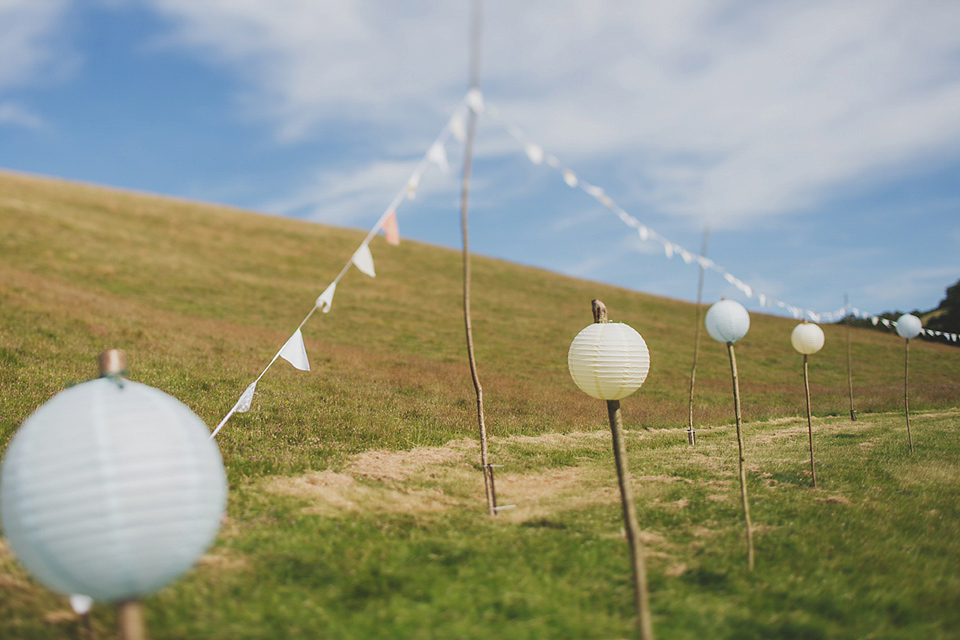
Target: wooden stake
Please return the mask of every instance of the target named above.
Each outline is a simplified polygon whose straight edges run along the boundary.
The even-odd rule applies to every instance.
[[[612,435],[613,447],[628,545],[630,551],[635,593],[635,598],[638,615],[637,620],[638,633],[641,640],[653,640],[652,616],[649,605],[649,597],[643,552],[639,536],[640,532],[633,499],[630,475],[627,461],[619,399],[607,401],[608,416]],[[595,322],[604,323],[608,321],[606,306],[599,300],[595,299],[591,302]]]
[[[803,353],[803,365],[804,383],[808,429],[810,457],[810,466],[812,478],[812,482],[814,489],[817,486],[814,459],[814,449],[812,427],[812,419],[810,393],[808,377],[808,355]]]
[[[135,599],[121,602],[117,604],[117,613],[118,635],[120,640],[146,640],[147,636],[146,634],[144,618],[141,606],[139,601]]]
[[[750,518],[745,469],[744,465],[745,461],[741,428],[742,421],[738,377],[734,346],[732,342],[728,342],[727,345],[731,368],[734,395],[735,415],[739,457],[738,455],[740,489],[742,506],[745,520],[745,534],[746,538],[748,571],[754,571],[754,554],[751,518]]]
[[[483,394],[477,370],[473,342],[471,315],[471,268],[469,248],[468,213],[468,201],[472,163],[472,150],[476,127],[477,114],[469,108],[468,132],[465,147],[465,155],[462,179],[461,210],[461,222],[463,241],[463,309],[469,366],[476,396],[481,448],[481,466],[483,470],[486,498],[489,515],[496,515],[495,492],[491,470],[488,458],[488,446],[483,403]],[[478,0],[474,0],[471,26],[470,85],[473,90],[479,85],[479,66],[480,26],[482,3]]]
[[[906,423],[910,452],[912,455],[914,452],[914,448],[910,426],[908,396],[908,375],[909,353],[909,339],[905,339],[904,373],[904,402]]]
[[[702,299],[702,294],[705,268],[700,262],[696,307],[696,321],[694,353],[693,362],[691,370],[689,394],[688,431],[688,442],[691,446],[695,446],[696,442],[696,432],[694,428],[694,399],[695,381],[702,325],[701,319]],[[709,227],[705,226],[703,234],[700,255],[705,257],[708,243]]]
[[[846,323],[846,343],[847,365],[848,388],[849,392],[850,412],[851,421],[856,421],[856,415],[854,407],[852,377],[852,363],[851,352],[850,329],[851,322],[850,321],[849,304],[848,299],[846,294],[844,294],[845,304],[845,309],[847,310]]]

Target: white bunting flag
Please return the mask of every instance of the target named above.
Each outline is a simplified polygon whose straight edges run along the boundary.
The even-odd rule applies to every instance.
[[[664,246],[665,254],[666,258],[671,259],[673,256],[674,248],[671,242],[664,242]]]
[[[420,178],[420,173],[415,173],[409,177],[406,187],[406,194],[408,199],[413,200],[416,195],[416,191],[419,184]]]
[[[572,170],[567,169],[563,171],[563,180],[569,187],[573,188],[577,187],[579,182],[577,177]]]
[[[355,252],[351,260],[356,267],[363,273],[371,277],[376,277],[373,258],[371,253],[367,244],[362,244]]]
[[[723,276],[726,281],[731,284],[735,284],[736,280],[736,279],[733,275],[728,272],[723,274]]]
[[[484,101],[482,93],[478,88],[475,87],[470,89],[466,97],[466,101],[471,110],[475,113],[478,114],[484,110]]]
[[[766,305],[767,299],[765,295],[763,294],[758,294],[758,300],[761,307],[765,307]]]
[[[583,189],[589,194],[594,197],[598,199],[605,195],[604,189],[598,186],[583,183]]]
[[[887,328],[891,327],[891,321],[888,319],[884,318],[880,320]]]
[[[555,156],[547,154],[545,157],[545,161],[547,165],[553,168],[559,168],[560,164],[559,159]]]
[[[542,163],[544,159],[544,154],[543,150],[539,145],[532,143],[527,143],[525,146],[525,152],[529,159],[533,164],[538,165]]]
[[[879,321],[879,317],[875,316],[872,316],[870,319],[873,325],[875,326],[877,325]]]
[[[642,241],[647,241],[649,237],[649,231],[647,227],[641,225],[638,229],[639,236]]]
[[[449,173],[449,166],[445,146],[438,141],[433,144],[430,148],[427,155],[428,159],[435,163],[443,173]]]
[[[464,142],[466,135],[466,129],[462,115],[459,111],[451,117],[448,126],[452,136],[459,142]]]
[[[281,349],[279,355],[296,368],[303,371],[310,371],[310,367],[303,341],[301,330],[298,328]]]
[[[239,413],[244,413],[250,411],[257,383],[255,380],[245,390],[237,402],[234,408],[234,412]]]
[[[686,250],[681,248],[680,253],[683,260],[686,264],[691,264],[694,257],[690,252]]]
[[[398,246],[400,243],[400,238],[397,218],[395,212],[391,211],[384,220],[381,229],[383,230],[387,243],[394,246]]]
[[[330,284],[316,300],[315,306],[320,309],[325,313],[329,312],[332,306],[333,299],[336,289],[336,281]]]

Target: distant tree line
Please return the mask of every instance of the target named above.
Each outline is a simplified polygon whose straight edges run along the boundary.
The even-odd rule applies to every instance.
[[[946,290],[945,297],[936,308],[926,311],[915,310],[908,312],[922,319],[923,326],[927,329],[960,334],[960,279]],[[848,316],[840,323],[848,323],[852,326],[859,327],[874,328],[889,331],[882,323],[873,324],[872,320]],[[877,317],[895,321],[905,312],[896,311],[880,313]],[[938,342],[945,342],[941,339],[925,336],[921,338]],[[945,341],[949,345],[960,346],[959,342]]]

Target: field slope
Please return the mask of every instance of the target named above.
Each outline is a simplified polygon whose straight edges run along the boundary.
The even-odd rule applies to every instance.
[[[751,332],[737,347],[757,534],[757,572],[749,576],[743,569],[728,363],[723,347],[704,337],[699,368],[696,417],[701,444],[690,450],[684,435],[695,316],[693,305],[475,257],[473,323],[494,462],[502,463],[497,492],[517,509],[486,518],[477,456],[475,406],[464,350],[459,252],[409,242],[393,248],[378,238],[372,242],[377,278],[352,271],[341,282],[330,314],[316,314],[302,330],[313,371],[304,374],[279,361],[262,380],[251,412],[233,417],[218,438],[231,486],[229,517],[214,548],[185,579],[145,601],[151,637],[522,638],[625,638],[632,634],[630,583],[602,405],[577,391],[566,372],[566,351],[574,335],[590,321],[590,299],[597,297],[645,337],[653,365],[642,391],[623,403],[642,527],[647,531],[655,623],[662,638],[958,637],[960,593],[959,430],[960,349],[918,341],[911,344],[910,399],[917,453],[907,456],[903,423],[903,340],[872,330],[852,330],[856,422],[849,422],[844,328],[826,325],[826,347],[810,359],[821,488],[808,488],[800,359],[788,342],[795,320],[752,314]],[[173,394],[214,426],[263,369],[362,240],[362,233],[200,204],[0,173],[0,452],[29,413],[67,385],[94,377],[96,354],[111,346],[128,351],[131,378]],[[0,539],[0,638],[65,638],[77,635],[64,601],[29,580]],[[104,636],[112,622],[109,607],[96,607],[93,621]]]

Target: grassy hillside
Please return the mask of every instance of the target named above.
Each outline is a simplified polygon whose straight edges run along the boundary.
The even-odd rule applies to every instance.
[[[958,553],[942,534],[958,534],[955,412],[960,396],[960,356],[955,348],[918,341],[911,344],[911,408],[922,414],[914,435],[920,455],[906,463],[901,454],[903,340],[871,330],[852,331],[857,423],[848,423],[844,328],[826,325],[826,347],[810,359],[814,411],[831,440],[823,446],[825,487],[811,500],[802,475],[803,450],[791,440],[789,455],[776,448],[778,434],[803,412],[801,360],[788,343],[795,320],[752,314],[751,331],[737,346],[745,421],[771,439],[750,479],[771,503],[754,518],[768,528],[758,547],[758,578],[744,576],[738,563],[737,512],[728,444],[732,406],[726,349],[703,336],[696,415],[704,446],[691,453],[678,429],[685,426],[695,315],[693,305],[475,257],[473,321],[494,461],[507,463],[500,486],[504,499],[524,503],[512,516],[491,522],[482,515],[482,482],[474,458],[475,408],[464,349],[459,253],[410,242],[392,248],[378,238],[372,244],[378,276],[372,280],[353,269],[340,284],[331,314],[315,314],[303,331],[313,370],[304,374],[279,361],[261,381],[252,412],[235,416],[218,438],[231,484],[230,520],[206,562],[186,580],[147,601],[152,637],[282,637],[299,632],[334,637],[487,637],[494,628],[503,637],[616,637],[630,634],[630,591],[615,503],[599,488],[588,500],[575,488],[609,486],[610,461],[602,440],[554,434],[593,434],[606,427],[604,408],[575,389],[566,370],[566,351],[574,335],[590,321],[590,299],[600,297],[616,320],[635,326],[651,348],[653,364],[646,385],[623,405],[633,460],[638,475],[681,479],[652,483],[640,515],[664,542],[652,572],[657,624],[676,631],[663,637],[701,637],[708,621],[726,637],[790,637],[791,629],[810,629],[808,637],[848,637],[898,622],[905,636],[948,628],[934,607],[941,597],[960,597],[957,581],[941,575],[932,559],[884,575],[874,566],[862,583],[856,568],[886,553]],[[178,396],[211,426],[219,421],[283,343],[356,248],[363,234],[210,206],[0,173],[0,451],[30,412],[67,384],[95,377],[95,355],[108,346],[127,350],[132,378]],[[49,620],[64,604],[28,581],[0,545],[0,637],[71,637],[69,624]],[[440,456],[435,464],[416,458],[393,477],[352,471],[370,450]],[[333,507],[311,504],[311,488],[335,486],[357,489]],[[817,516],[826,513],[854,524],[815,543]],[[859,556],[848,536],[881,536],[890,548]],[[915,543],[897,525],[937,527],[938,537]],[[811,605],[780,585],[762,595],[759,589],[781,579],[805,585]],[[812,589],[817,570],[841,575],[821,597]],[[886,491],[899,496],[895,511],[876,513]],[[524,483],[557,490],[546,498],[517,490]],[[876,468],[848,470],[843,460],[861,466],[863,453]],[[832,553],[828,569],[806,569]],[[692,618],[702,603],[708,612],[700,623]],[[109,611],[99,611],[98,625],[108,625]],[[284,490],[283,477],[300,490]]]

